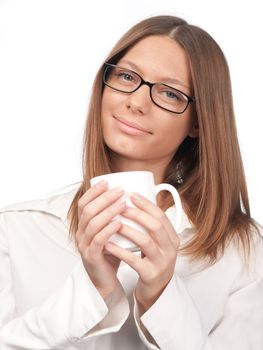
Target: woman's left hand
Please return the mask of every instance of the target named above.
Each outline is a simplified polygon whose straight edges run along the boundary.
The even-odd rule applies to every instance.
[[[107,243],[105,247],[111,254],[117,257],[125,262],[135,270],[139,275],[139,279],[135,291],[135,296],[138,302],[144,311],[148,310],[155,302],[159,297],[173,276],[179,244],[179,239],[171,223],[164,212],[150,201],[144,197],[136,193],[131,195],[131,200],[136,207],[128,207],[126,211],[121,214],[127,218],[137,222],[147,230],[148,234],[144,234],[129,226],[123,224],[119,232],[123,236],[132,241],[141,249],[141,257],[112,243]]]

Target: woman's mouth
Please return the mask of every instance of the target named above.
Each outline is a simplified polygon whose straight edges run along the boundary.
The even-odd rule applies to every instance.
[[[125,133],[131,135],[137,136],[149,134],[153,134],[138,124],[121,118],[118,118],[114,116],[114,118],[119,129]]]

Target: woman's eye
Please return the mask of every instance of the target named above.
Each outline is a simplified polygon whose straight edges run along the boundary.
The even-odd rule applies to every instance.
[[[166,93],[168,97],[173,98],[177,98],[177,97],[173,92],[169,91],[166,92],[168,93]]]
[[[133,80],[133,76],[131,74],[127,73],[119,73],[119,75],[118,76],[123,79],[127,81],[132,81]]]
[[[175,100],[179,99],[179,96],[175,93],[171,91],[167,90],[169,91],[164,91],[165,96],[171,99],[177,99]]]

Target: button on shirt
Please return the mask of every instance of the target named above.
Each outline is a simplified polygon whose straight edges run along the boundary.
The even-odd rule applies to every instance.
[[[45,349],[82,350],[135,350],[151,349],[180,350],[263,350],[263,244],[262,229],[259,225],[260,235],[255,235],[254,244],[247,267],[243,264],[242,256],[232,244],[228,246],[222,258],[212,265],[207,265],[206,261],[191,262],[189,257],[179,254],[177,260],[173,277],[159,298],[146,313],[140,316],[133,293],[138,279],[138,274],[125,263],[121,263],[118,273],[119,284],[114,292],[104,301],[89,278],[74,243],[69,237],[69,224],[67,220],[67,213],[77,188],[46,198],[12,205],[0,210],[0,350],[41,350]],[[185,214],[184,222],[178,233],[182,243],[191,238],[195,232]],[[165,212],[173,224],[175,217],[175,208],[171,207]],[[151,343],[150,337],[145,335],[146,330],[158,346]]]

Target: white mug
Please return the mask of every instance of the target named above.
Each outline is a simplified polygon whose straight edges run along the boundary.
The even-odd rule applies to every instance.
[[[151,201],[156,205],[156,196],[160,191],[165,190],[169,191],[172,195],[176,209],[176,216],[175,220],[176,224],[175,230],[178,230],[181,224],[182,218],[182,211],[183,213],[180,197],[177,191],[172,185],[165,183],[155,185],[153,173],[146,171],[129,171],[125,172],[119,172],[102,175],[92,178],[90,181],[91,187],[102,180],[106,180],[108,184],[108,188],[111,189],[120,186],[125,190],[124,198],[126,201],[127,206],[134,207],[134,204],[130,201],[129,194],[132,192],[137,192]],[[131,251],[138,251],[139,249],[134,243],[119,234],[115,233],[109,240],[120,246]],[[142,226],[131,220],[127,219],[120,215],[119,215],[114,218],[119,220],[123,223],[132,227],[140,231],[145,234],[147,232]]]

